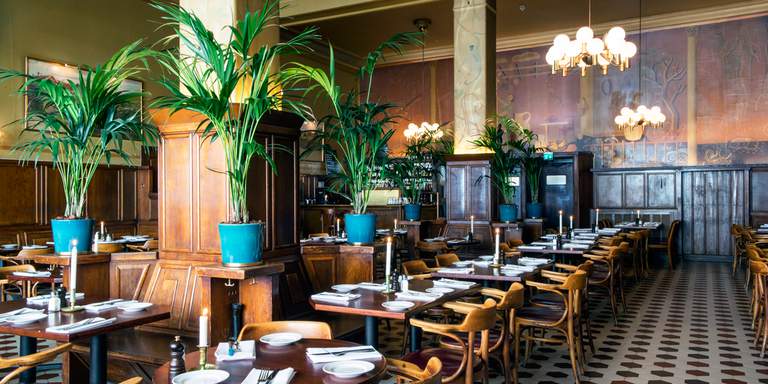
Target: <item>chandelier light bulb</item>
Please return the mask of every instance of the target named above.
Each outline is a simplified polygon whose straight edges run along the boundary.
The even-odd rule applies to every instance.
[[[634,43],[630,42],[625,42],[622,48],[621,55],[627,58],[629,58],[634,57],[637,52],[637,47]]]
[[[591,55],[597,55],[603,52],[604,48],[605,48],[604,44],[602,40],[598,38],[592,38],[587,44],[587,52]]]
[[[624,29],[621,27],[617,26],[611,28],[606,35],[607,39],[605,40],[614,39],[619,41],[623,41],[626,37],[626,34]]]
[[[580,42],[581,43],[587,43],[594,37],[594,33],[592,29],[590,27],[586,26],[578,29],[576,35],[576,40]]]
[[[554,38],[553,42],[553,46],[565,48],[570,41],[570,39],[568,35],[564,34],[559,34]]]
[[[623,107],[620,111],[620,114],[623,116],[627,117],[631,115],[632,114],[632,110],[631,109],[627,107]]]

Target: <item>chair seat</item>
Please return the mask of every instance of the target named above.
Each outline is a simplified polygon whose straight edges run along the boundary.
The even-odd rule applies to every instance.
[[[530,302],[537,304],[551,306],[563,306],[563,301],[562,297],[552,292],[544,291],[538,293],[534,295],[530,298]]]
[[[550,307],[536,307],[533,306],[529,307],[525,307],[515,310],[515,316],[517,320],[527,320],[533,322],[539,322],[554,323],[560,320],[563,316],[563,310],[561,309]]]
[[[463,354],[459,351],[441,348],[428,348],[406,354],[401,360],[412,363],[423,369],[426,367],[428,361],[433,357],[438,357],[442,363],[442,367],[441,374],[445,377],[455,374],[459,369],[461,365]],[[474,359],[474,368],[479,367],[480,363],[479,359]]]

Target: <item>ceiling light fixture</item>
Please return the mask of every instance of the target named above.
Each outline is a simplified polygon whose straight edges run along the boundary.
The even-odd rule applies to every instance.
[[[612,28],[604,35],[603,39],[594,36],[594,32],[591,27],[591,0],[588,1],[588,26],[582,27],[577,30],[575,39],[571,40],[567,34],[560,34],[555,37],[546,55],[546,63],[552,67],[552,74],[560,72],[565,77],[570,70],[579,68],[582,76],[586,76],[588,68],[595,66],[601,67],[603,75],[606,75],[610,66],[616,66],[622,72],[630,66],[629,59],[637,54],[637,46],[633,43],[625,40],[626,33],[624,29],[617,26]]]
[[[412,122],[408,124],[408,128],[403,133],[407,140],[419,140],[426,135],[428,135],[435,139],[440,139],[444,135],[443,131],[439,129],[440,125],[439,123],[431,123],[427,121],[423,121],[420,125]],[[414,20],[414,24],[419,31],[424,34],[425,39],[427,31],[431,24],[431,20],[427,18],[421,18]],[[422,65],[425,61],[424,44],[422,44]],[[428,88],[424,93],[428,95]]]

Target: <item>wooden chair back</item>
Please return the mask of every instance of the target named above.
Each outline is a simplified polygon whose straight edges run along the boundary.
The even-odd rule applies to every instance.
[[[244,326],[239,335],[238,340],[258,340],[263,336],[271,333],[282,332],[294,332],[300,334],[305,338],[309,338],[329,340],[333,338],[330,326],[326,322],[306,321],[271,321],[273,322],[255,323],[248,324]]]
[[[478,332],[488,330],[495,326],[496,318],[496,301],[492,299],[487,299],[482,305],[469,312],[462,323],[458,326],[458,330],[462,332]]]
[[[418,259],[414,260],[404,261],[402,264],[402,268],[403,272],[406,276],[410,276],[426,274],[430,272],[430,268],[427,265],[423,260]]]
[[[24,245],[46,245],[46,243],[53,240],[53,236],[52,231],[27,231],[23,233],[24,241]]]
[[[445,253],[448,249],[447,243],[443,241],[434,241],[430,242],[424,241],[419,241],[417,244],[417,248],[419,251],[428,252],[439,254],[441,253]]]
[[[404,381],[413,384],[440,384],[442,379],[441,373],[442,367],[442,363],[438,357],[431,357],[428,361],[424,369],[420,369],[417,365],[400,360],[387,358],[387,369],[389,373],[396,377],[396,382],[400,383]]]
[[[122,252],[125,248],[124,244],[120,243],[96,243],[94,248],[95,252],[104,253],[111,253]]]
[[[5,232],[7,233],[1,233],[0,236],[0,244],[10,244],[14,243],[20,246],[21,244],[21,237],[19,233],[9,233]]]
[[[130,378],[119,383],[120,384],[141,384],[143,381],[144,380],[140,377],[132,377],[134,378]]]
[[[14,272],[34,272],[36,271],[35,267],[31,264],[22,264],[18,265],[5,266],[0,267],[0,278],[10,275]]]
[[[5,374],[0,379],[0,384],[7,384],[14,380],[23,372],[42,364],[53,360],[61,354],[68,351],[72,348],[72,344],[67,343],[29,355],[12,358],[0,358],[0,370],[8,369],[16,366],[16,368]]]
[[[310,238],[315,237],[328,237],[330,236],[329,233],[310,233],[309,236]]]
[[[48,254],[52,252],[50,248],[38,248],[26,249],[22,248],[17,255],[17,257],[25,257],[37,255],[43,255]]]
[[[674,249],[675,244],[677,235],[678,235],[679,231],[680,220],[674,220],[671,224],[667,234],[667,240],[666,238],[667,247],[670,249]]]
[[[455,263],[456,262],[460,261],[459,256],[453,253],[447,253],[445,254],[439,254],[435,256],[435,260],[438,267],[447,267]]]
[[[515,308],[519,308],[524,305],[525,297],[525,288],[520,282],[515,282],[510,285],[510,287],[505,293],[503,297],[498,301],[497,308],[499,310],[507,310]]]

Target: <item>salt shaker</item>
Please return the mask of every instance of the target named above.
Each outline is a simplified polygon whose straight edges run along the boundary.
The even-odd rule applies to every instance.
[[[60,311],[61,307],[61,302],[60,298],[56,296],[55,292],[51,292],[51,295],[48,302],[48,313],[52,313]]]

